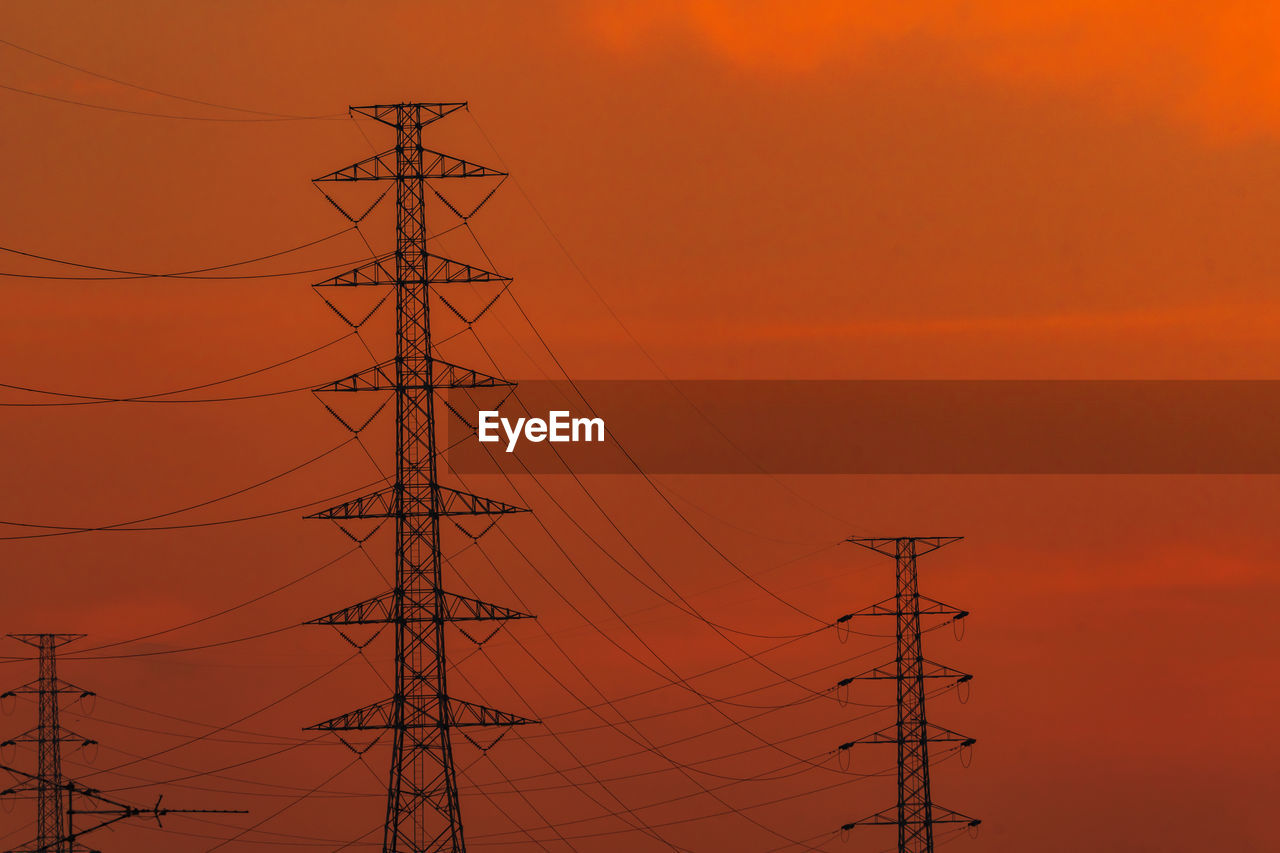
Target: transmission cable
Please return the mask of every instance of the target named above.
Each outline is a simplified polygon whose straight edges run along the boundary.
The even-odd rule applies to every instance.
[[[88,264],[55,257],[48,256],[4,246],[0,246],[0,251],[42,261],[96,271],[112,273],[121,278],[154,278],[185,277],[243,266],[297,252],[334,239],[352,230],[355,226],[349,225],[330,234],[284,249],[247,259],[205,267],[165,273],[149,273]],[[18,273],[2,273],[18,277],[28,277]]]
[[[356,332],[350,331],[328,342],[301,353],[263,367],[221,379],[177,389],[134,396],[99,396],[43,389],[1,382],[0,387],[23,392],[75,399],[64,401],[36,403],[0,402],[0,406],[72,406],[108,403],[157,402],[211,402],[211,398],[192,400],[171,400],[162,399],[234,382],[270,371],[301,360],[334,346],[354,336]],[[253,398],[264,395],[246,395],[239,397],[216,398],[220,400]],[[309,387],[271,393],[274,395],[309,389]]]
[[[257,110],[214,102],[159,90],[121,79],[71,63],[1,38],[0,44],[52,63],[87,75],[123,86],[156,95],[203,106],[251,114],[281,120],[311,120],[341,118],[344,114],[314,115],[300,115]]]
[[[210,524],[227,523],[231,520],[185,525],[142,527],[136,526],[149,522],[182,514],[233,498],[281,479],[323,459],[352,443],[353,439],[349,437],[330,449],[256,483],[235,490],[188,506],[141,518],[99,526],[80,526],[58,525],[0,520],[0,525],[39,529],[53,532],[7,536],[0,536],[0,540],[43,538],[89,532],[127,532],[205,526]],[[302,507],[314,505],[318,501],[311,501]],[[347,490],[342,494],[350,494],[353,490]],[[296,507],[282,511],[287,513]]]
[[[237,123],[253,123],[310,120],[335,120],[341,118],[341,115],[308,117],[304,118],[272,117],[265,116],[255,117],[197,116],[134,109],[93,103],[0,83],[0,89],[22,94],[46,100],[104,111],[140,116],[190,121]]]

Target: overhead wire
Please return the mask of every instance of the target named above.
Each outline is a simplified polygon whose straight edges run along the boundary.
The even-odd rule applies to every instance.
[[[831,512],[826,506],[814,502],[792,489],[774,475],[763,468],[740,447],[699,407],[694,404],[639,339],[624,322],[569,251],[518,179],[513,175],[512,179],[519,193],[542,226],[581,279],[617,324],[664,379],[730,446],[793,497],[848,527],[850,522]],[[512,175],[495,145],[468,104],[466,111],[478,131],[505,170]],[[569,382],[573,382],[548,347],[548,353]],[[513,295],[513,301],[523,316],[533,326],[519,302]],[[590,406],[584,397],[583,402]]]
[[[149,522],[171,517],[209,506],[241,495],[286,477],[331,455],[351,443],[353,439],[349,437],[333,447],[287,469],[255,483],[188,506],[136,519],[97,526],[77,526],[0,520],[0,525],[45,530],[47,533],[0,536],[0,540],[31,539],[91,532],[133,532],[145,530],[169,529],[204,526],[263,517],[263,515],[184,525],[140,527]],[[315,501],[282,511],[286,512],[314,505]],[[345,495],[366,487],[362,487],[341,493]]]
[[[797,639],[801,638],[806,637],[811,634],[814,633],[817,633],[817,630],[822,630],[822,628],[818,628],[820,629],[815,629],[815,631],[812,631],[812,633],[809,634],[799,635],[797,635]],[[805,844],[803,843],[799,843],[799,841],[793,841],[790,839],[786,839],[790,844],[798,844],[802,846],[800,847],[805,847]],[[620,622],[625,622],[625,620],[621,615],[617,615],[620,620]],[[745,577],[746,578],[750,579],[749,573],[742,573]],[[224,845],[226,843],[229,843],[229,840],[233,840],[231,839],[226,840],[228,841],[224,841]],[[788,603],[784,601],[786,600],[780,598],[780,601],[783,601],[783,603]],[[784,839],[787,837],[785,836],[779,835],[781,836],[779,837]],[[827,624],[823,624],[823,628],[826,628]],[[524,314],[524,310],[521,309],[521,313]],[[529,319],[526,314],[526,321],[529,320]],[[364,447],[364,443],[361,442],[361,446]],[[667,583],[666,579],[663,579],[664,583]],[[676,590],[672,588],[673,592],[676,592]],[[703,818],[698,818],[698,820],[703,820]],[[554,353],[552,353],[553,358],[554,360]],[[732,809],[732,811],[736,811],[736,809]],[[221,844],[217,846],[221,848]],[[633,549],[636,546],[632,546]],[[672,672],[675,672],[675,670],[672,670]],[[710,544],[709,541],[708,539],[708,544]],[[159,754],[164,754],[162,753],[156,753]],[[724,813],[729,813],[727,812],[721,812]],[[669,582],[667,585],[668,585],[669,588]],[[536,334],[536,330],[535,328],[535,332]],[[545,347],[545,343],[544,341],[544,345]],[[366,451],[367,453],[367,449],[366,447]],[[385,483],[385,479],[384,477],[384,481]],[[367,553],[366,551],[366,555],[367,557]],[[678,679],[678,675],[677,673],[677,677]],[[470,229],[470,227],[467,228]],[[655,487],[653,488],[658,488],[656,487]],[[715,547],[713,546],[712,546],[713,548]],[[773,597],[778,597],[776,596],[775,596]],[[636,638],[639,639],[639,637]],[[643,640],[640,641],[643,642]],[[660,660],[660,658],[657,659]],[[794,681],[791,682],[794,683]],[[762,747],[761,747],[759,748],[764,748]],[[270,820],[270,818],[267,819]],[[238,838],[238,836],[235,837]],[[817,836],[814,837],[817,838]],[[814,849],[812,848],[811,848],[809,849]],[[362,337],[361,340],[362,342]],[[558,360],[557,363],[558,365]],[[526,559],[527,561],[527,556]],[[678,597],[678,592],[677,595]],[[259,826],[261,825],[260,823]],[[567,839],[566,842],[567,844]],[[675,508],[674,506],[673,508]],[[628,544],[630,544],[629,542]],[[657,574],[656,572],[655,574]],[[788,606],[790,606],[789,604]],[[820,621],[819,619],[818,621]],[[750,654],[749,652],[748,654]],[[248,831],[247,829],[246,831]],[[358,229],[357,230],[358,232]],[[361,235],[362,237],[362,234]],[[539,337],[540,339],[540,336]],[[677,511],[678,513],[678,510]],[[687,524],[687,521],[686,522]],[[763,587],[762,588],[763,590]],[[768,593],[768,590],[767,591]],[[526,650],[527,652],[527,649]],[[562,650],[563,652],[563,649]],[[349,658],[348,659],[349,661]],[[282,810],[283,812],[283,809]]]
[[[288,691],[280,696],[228,723],[217,727],[206,733],[196,735],[180,743],[169,746],[147,755],[106,768],[94,771],[90,776],[107,774],[151,760],[208,739],[212,735],[227,730],[278,706],[341,669],[357,657],[353,654],[339,662],[321,674]],[[300,744],[286,746],[285,750],[298,748]],[[128,790],[126,787],[116,790]]]
[[[154,278],[184,278],[197,277],[204,273],[215,272],[256,263],[300,251],[334,239],[351,231],[356,226],[348,225],[330,234],[283,249],[241,260],[185,270],[158,273],[137,271],[84,263],[0,245],[0,251],[36,260],[100,272],[112,273],[114,277],[124,280]],[[20,273],[0,273],[6,276],[43,278]],[[258,276],[245,276],[246,278],[271,277],[282,273],[275,273]],[[89,277],[81,280],[110,280]],[[78,277],[67,277],[74,280]]]
[[[632,827],[639,831],[650,835],[660,843],[664,844],[674,849],[678,849],[668,841],[662,838],[656,833],[645,829],[643,823],[637,816]],[[383,476],[388,476],[374,455],[369,450],[361,439],[360,445],[364,450],[371,464],[378,473]],[[601,785],[602,790],[607,794],[625,810],[627,808],[625,802],[622,800],[605,786]],[[483,549],[480,545],[479,537],[474,538],[470,544],[483,553]],[[465,577],[458,576],[462,582],[467,587],[468,591],[475,595],[475,591],[467,581],[466,581]],[[554,767],[554,765],[539,752],[538,752],[535,747],[534,752],[546,763],[548,767]],[[581,794],[599,805],[602,805],[590,794],[585,791],[580,791]],[[569,754],[573,755],[572,751],[557,737],[556,740]],[[550,674],[550,670],[547,670],[545,666],[534,656],[533,661]],[[483,645],[477,645],[476,649],[471,653],[473,654],[483,650]],[[523,605],[524,603],[517,593],[516,595],[513,589],[511,590],[517,599]],[[508,683],[517,694],[519,697],[519,693],[508,679]],[[527,798],[526,801],[532,809],[532,804],[527,802]],[[507,584],[509,590],[511,589],[510,584]],[[489,794],[483,794],[487,798]],[[522,696],[520,701],[524,701]],[[591,772],[589,769],[588,771],[589,775]],[[552,674],[553,679],[556,677]],[[453,671],[452,667],[449,671]],[[502,676],[505,680],[505,675]]]
[[[704,791],[710,796],[719,801],[723,802],[720,797],[713,792],[706,790],[706,786],[692,776],[690,768],[684,766],[667,756],[658,749],[647,736],[634,726],[630,728],[635,732],[634,736],[625,732],[618,726],[615,730],[622,734],[638,746],[641,746],[650,750],[660,757],[669,762],[692,783]],[[556,584],[551,583],[537,568],[528,557],[519,547],[501,527],[498,527],[499,532],[507,539],[526,562],[544,581],[560,597],[573,609],[585,618],[585,615],[579,610],[565,597]],[[559,644],[540,624],[539,627],[575,671],[589,684],[596,690],[602,700],[609,701],[607,696],[596,686]],[[602,638],[609,642],[630,657],[648,669],[661,677],[661,673],[654,669],[646,663],[642,661],[629,650],[603,631],[599,631]],[[666,666],[673,676],[680,680],[679,674],[659,655],[640,637],[633,631],[631,631],[636,638],[660,664]],[[555,538],[547,531],[553,542],[565,557],[568,562],[575,567],[580,574],[590,587],[594,588],[594,586],[572,559]],[[792,840],[779,833],[772,828],[758,822],[748,816],[743,815],[745,818],[765,831],[775,835],[784,840]],[[531,659],[543,669],[555,680],[559,680],[536,656],[530,655]],[[713,703],[706,703],[708,707],[732,721],[732,718],[721,709],[715,707]],[[601,595],[597,589],[596,593],[615,615],[619,616],[611,603]],[[524,606],[523,600],[515,590],[504,580],[507,587],[521,604]],[[686,683],[686,686],[693,694],[701,699],[706,700],[693,686]],[[756,734],[735,721],[735,724],[742,728],[743,731],[754,737],[760,737]],[[775,746],[778,750],[788,757],[794,759],[796,757]],[[598,710],[592,710],[604,722],[604,717],[600,715]],[[620,619],[621,624],[630,629],[625,620]],[[614,708],[615,712],[621,717],[624,716]],[[484,550],[481,546],[480,551],[484,554]],[[574,695],[571,690],[569,695]],[[767,742],[762,739],[762,742]],[[610,706],[612,709],[612,702]],[[465,487],[465,481],[463,483]]]
[[[8,383],[0,383],[0,387],[29,393],[68,398],[75,398],[70,400],[38,403],[0,402],[0,406],[73,406],[112,403],[159,402],[210,402],[209,398],[194,400],[183,399],[175,400],[163,399],[231,383],[289,365],[332,347],[356,335],[353,330],[304,352],[262,367],[217,380],[154,393],[128,396],[114,396],[92,395],[44,389]],[[253,394],[236,397],[216,398],[220,400],[247,399],[265,395]],[[310,385],[302,388],[270,393],[269,395],[292,393],[301,390],[309,390]]]
[[[760,825],[756,822],[759,826],[766,830],[771,832],[772,833],[776,834],[776,830],[772,830],[771,827],[763,826],[765,825]],[[640,640],[641,644],[646,644],[643,639],[638,636],[640,635],[636,635],[636,640]],[[780,835],[780,837],[784,840],[788,840],[785,835]],[[650,653],[654,653],[652,648],[649,649]],[[672,670],[673,674],[679,675],[674,671],[676,670]],[[607,599],[604,599],[605,603],[608,605]],[[483,342],[481,342],[481,347],[483,347]],[[731,717],[727,717],[727,715],[726,714],[727,719],[731,719]],[[468,231],[470,231],[470,227],[468,227]],[[472,232],[472,236],[474,236],[474,232]],[[659,662],[660,661],[660,657],[658,657]],[[481,247],[481,250],[483,250],[483,247]],[[479,338],[477,338],[477,341],[479,341]],[[623,624],[625,624],[625,621],[623,621]],[[634,631],[632,631],[632,634],[634,634]],[[508,481],[509,483],[509,479],[508,477]],[[584,578],[585,580],[585,576],[584,574]],[[713,796],[714,798],[714,794],[712,794]],[[479,243],[476,244],[479,245]],[[492,263],[489,264],[492,265]],[[587,582],[590,583],[590,581]],[[755,582],[758,583],[758,581]],[[723,711],[720,712],[723,713]],[[794,758],[794,756],[791,757]],[[753,822],[755,822],[754,819]],[[563,547],[562,550],[563,552]],[[567,552],[566,555],[567,557]],[[580,573],[581,575],[581,570]],[[705,790],[705,785],[704,788]]]
[[[660,498],[702,542],[741,576],[775,600],[825,627],[832,622],[818,617],[778,595],[741,567],[709,539],[666,495],[626,448],[615,437],[614,443],[630,464]],[[651,571],[689,608],[688,602],[668,580],[649,561],[581,481],[580,477],[565,460],[558,449],[548,445],[584,494],[610,526]],[[512,302],[520,311],[530,328],[591,413],[595,414],[586,398],[522,308],[516,295],[513,291],[510,296]],[[492,355],[477,334],[472,330],[473,338],[489,360],[496,365]],[[468,223],[467,229],[480,251],[488,260],[488,254]],[[726,626],[717,626],[699,614],[711,627],[738,633],[743,632]],[[523,462],[517,459],[540,487],[546,490]],[[520,400],[518,388],[513,393],[516,399]],[[570,521],[581,529],[581,525],[570,517]],[[608,554],[621,567],[622,563]]]
[[[0,89],[55,102],[110,112],[138,116],[188,121],[230,123],[255,123],[312,120],[334,120],[342,117],[341,115],[292,118],[288,117],[253,116],[238,117],[220,116],[201,116],[159,112],[99,104],[0,83]]]
[[[0,44],[43,60],[90,76],[140,91],[189,103],[283,120],[307,120],[341,118],[344,114],[314,115],[300,115],[259,110],[209,101],[157,89],[111,76],[46,54],[2,38]]]
[[[772,597],[776,598],[794,609],[796,609],[794,605],[782,599],[775,594],[770,590],[766,588],[756,580],[753,578],[751,578],[749,574],[745,572],[732,561],[717,548],[703,535],[695,527],[695,532],[718,554],[724,559],[730,563],[739,573],[750,579],[758,586],[759,586],[767,592],[769,592]],[[657,572],[656,567],[653,567],[644,557],[635,546],[617,526],[616,523],[613,523],[612,519],[608,517],[607,513],[604,512],[603,508],[599,506],[598,502],[595,501],[594,496],[590,495],[589,491],[584,488],[586,487],[582,485],[580,481],[578,481],[579,485],[601,512],[606,518],[612,524],[619,534],[623,536],[623,537],[637,554],[651,569],[660,578],[662,578],[661,574]],[[716,707],[714,703],[708,701],[706,704],[710,708],[723,715],[728,720],[733,724],[741,726],[741,724],[736,721],[729,715],[724,712],[723,709]],[[745,652],[741,645],[736,642],[725,636],[724,632],[720,630],[716,630],[716,633],[720,634],[722,638],[729,642],[741,651]],[[750,734],[754,737],[761,740],[761,742],[773,748],[777,749],[776,744],[769,744],[769,742],[764,739],[760,737],[750,730],[743,727],[743,730]],[[755,819],[747,818],[757,825],[766,830],[774,834],[778,834],[775,830],[760,823],[753,820]],[[519,494],[519,489],[515,487],[514,483],[512,482],[510,477],[503,472],[504,477],[512,488],[516,490],[517,494]],[[783,678],[787,678],[788,677],[766,665],[761,662],[761,665],[768,669],[775,674]],[[784,750],[779,749],[783,754],[794,760],[804,760],[797,757],[798,756],[791,755]],[[647,647],[647,643],[643,639],[639,637],[640,636],[633,631],[631,632],[641,644]],[[477,344],[486,352],[486,355],[488,355],[487,349],[484,346],[483,342],[479,340],[478,336],[475,336]],[[671,505],[673,509],[675,509],[678,515],[681,515],[682,518],[684,518],[686,524],[689,524],[692,528],[692,523],[680,513],[678,509]],[[665,581],[663,577],[664,582],[666,582],[668,587],[672,589],[673,593],[677,594],[677,597],[681,597],[677,590],[674,589],[674,587],[671,587],[670,583]],[[571,565],[574,565],[573,561],[568,558],[568,554],[561,547],[562,552],[569,561]],[[661,496],[661,492],[657,488],[655,484],[650,480],[650,485],[654,487],[655,491],[658,491]],[[477,244],[483,253],[483,246],[479,242],[477,238],[476,240]],[[584,576],[584,581],[585,579],[590,587],[591,585],[594,589],[594,585]],[[468,225],[468,229],[472,234],[474,240],[476,238],[473,232]],[[663,499],[670,505],[670,501],[662,494]],[[541,486],[541,484],[536,477],[533,477],[534,481]],[[779,835],[779,837],[785,840],[791,840],[785,837],[787,836]],[[673,668],[672,673],[678,677],[678,672],[677,674]],[[607,599],[605,600],[606,606],[608,606],[612,609],[611,605],[608,605]],[[603,551],[608,554],[607,550],[601,546]],[[651,654],[655,654],[651,648],[649,650]],[[817,619],[817,617],[812,617],[812,614],[807,614],[812,618]],[[588,538],[592,538],[594,542],[594,537],[591,537],[588,533]],[[706,790],[705,786],[699,786],[704,790]],[[712,796],[719,800],[712,792],[711,796]],[[513,293],[512,298],[515,302],[515,297]],[[693,691],[696,695],[701,695],[696,692],[698,691]],[[638,471],[640,466],[636,465],[636,467]],[[526,466],[526,471],[531,474],[533,473],[528,471]],[[635,465],[634,459],[631,464]],[[664,664],[670,668],[669,664],[665,664],[665,661]],[[491,362],[492,360],[492,356],[489,356]],[[828,623],[824,623],[824,628]],[[554,353],[552,353],[552,357],[554,358]],[[649,479],[646,474],[646,479],[649,480]],[[503,535],[506,536],[505,532],[504,530]],[[640,473],[645,474],[642,470]],[[577,480],[576,474],[574,479]],[[579,569],[579,574],[582,574],[580,570]],[[549,346],[547,348],[550,353]],[[491,267],[493,262],[490,262]],[[596,595],[599,595],[598,590]],[[624,626],[626,621],[623,621]],[[543,525],[544,529],[545,531],[545,525]],[[606,637],[606,639],[612,639],[607,637]],[[661,661],[660,657],[657,658]],[[546,345],[544,340],[544,346]],[[569,382],[572,382],[571,378]],[[574,473],[571,470],[570,473]],[[599,545],[598,541],[596,545]],[[619,648],[623,648],[620,645]],[[700,696],[700,698],[706,698]],[[638,730],[636,734],[639,734]],[[565,467],[568,469],[568,466]],[[563,510],[563,507],[560,508]],[[536,328],[534,331],[536,332]],[[487,258],[487,252],[486,255]],[[585,397],[584,400],[585,403]],[[488,450],[488,448],[485,449]]]

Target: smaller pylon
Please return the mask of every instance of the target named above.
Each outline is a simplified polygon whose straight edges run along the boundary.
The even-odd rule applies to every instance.
[[[179,813],[245,814],[245,810],[162,808],[160,799],[150,808],[129,805],[104,796],[101,791],[83,786],[65,777],[62,771],[62,746],[68,742],[84,746],[95,745],[96,741],[81,737],[62,726],[59,720],[63,696],[72,695],[84,700],[97,695],[66,682],[57,675],[57,648],[85,636],[84,634],[9,634],[12,638],[36,648],[39,653],[39,677],[34,681],[0,695],[0,699],[25,694],[35,695],[38,707],[38,723],[36,727],[0,745],[36,744],[39,771],[34,774],[2,764],[0,770],[13,778],[13,784],[0,790],[0,798],[35,795],[37,810],[36,839],[27,846],[5,850],[4,853],[96,853],[77,842],[81,836],[130,818],[154,816],[159,826],[163,815]],[[74,815],[92,815],[97,822],[79,830],[74,827]],[[75,808],[75,797],[88,801],[87,808]]]
[[[71,849],[68,834],[67,816],[70,805],[69,799],[64,803],[65,782],[61,767],[63,742],[78,741],[85,747],[96,742],[77,735],[61,726],[59,718],[62,696],[76,693],[82,698],[93,696],[92,692],[79,689],[57,676],[56,650],[66,644],[81,638],[83,634],[45,634],[12,634],[8,636],[38,649],[39,674],[36,680],[3,694],[0,698],[24,694],[35,695],[38,708],[38,722],[36,727],[1,744],[32,743],[36,745],[39,772],[19,785],[35,791],[37,805],[36,838],[33,849],[55,853],[68,853]]]
[[[155,818],[158,827],[163,828],[162,817],[172,814],[246,814],[247,810],[171,808],[162,806],[162,794],[151,807],[133,806],[105,796],[100,790],[84,787],[69,779],[60,786],[67,799],[67,824],[66,835],[46,844],[37,843],[29,847],[5,851],[5,853],[50,853],[54,851],[67,850],[73,853],[102,853],[82,846],[78,840],[83,836],[130,818]],[[0,765],[0,771],[8,773],[17,780],[17,784],[0,792],[0,796],[14,795],[23,792],[25,786],[38,786],[41,781],[40,777],[6,765]],[[74,820],[75,815],[90,815],[98,821],[80,830],[75,829]],[[74,808],[74,800],[77,796],[89,801],[87,808]]]
[[[863,743],[896,744],[898,748],[898,801],[896,806],[844,825],[842,831],[869,825],[897,825],[899,853],[934,853],[934,825],[948,823],[977,826],[981,821],[933,804],[930,794],[929,749],[930,743],[951,743],[962,749],[973,746],[975,740],[927,722],[925,711],[925,680],[940,679],[967,684],[972,676],[922,657],[921,616],[951,616],[954,621],[965,618],[968,613],[919,594],[916,558],[959,540],[963,537],[895,537],[891,538],[850,538],[850,542],[896,559],[896,596],[837,619],[838,626],[860,616],[894,616],[896,625],[896,660],[839,681],[837,690],[859,680],[892,680],[897,682],[897,723],[867,736],[840,745],[842,751]]]

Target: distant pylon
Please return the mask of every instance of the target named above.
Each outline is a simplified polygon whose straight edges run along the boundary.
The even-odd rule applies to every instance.
[[[972,746],[975,740],[927,722],[925,710],[925,679],[943,679],[965,683],[973,677],[927,659],[922,654],[921,617],[939,615],[962,619],[969,614],[919,594],[916,558],[964,537],[896,537],[892,538],[850,538],[850,542],[896,559],[896,596],[839,618],[838,625],[863,616],[893,616],[896,624],[896,660],[840,681],[838,689],[860,680],[896,680],[897,689],[897,724],[840,746],[841,751],[863,743],[896,743],[898,752],[898,805],[842,826],[843,831],[867,825],[897,825],[899,853],[934,853],[934,825],[947,823],[977,826],[981,821],[933,804],[930,791],[929,744],[942,742],[955,743],[962,749]]]
[[[244,814],[245,810],[162,808],[160,797],[151,808],[139,807],[117,801],[65,777],[62,772],[62,744],[73,740],[83,747],[97,743],[72,733],[60,724],[61,696],[73,694],[84,700],[96,694],[71,685],[57,676],[56,649],[86,635],[80,634],[9,634],[16,639],[39,650],[39,676],[37,680],[0,695],[4,698],[24,694],[35,694],[38,706],[38,724],[35,728],[2,744],[36,743],[38,756],[38,772],[34,774],[2,764],[0,769],[15,780],[15,784],[0,791],[0,797],[27,795],[34,790],[37,808],[36,839],[28,846],[7,850],[3,853],[97,853],[79,844],[80,837],[130,818],[154,817],[159,825],[163,816],[171,814]],[[77,829],[72,821],[76,814],[87,815],[98,822]],[[74,808],[74,797],[87,801],[88,808]]]
[[[36,837],[33,849],[53,853],[71,853],[68,825],[69,797],[62,771],[62,743],[68,740],[80,740],[85,746],[94,743],[64,729],[59,720],[61,697],[72,692],[84,697],[94,695],[62,680],[57,676],[56,649],[86,635],[80,634],[46,634],[12,634],[8,636],[38,649],[39,672],[38,679],[3,695],[35,694],[38,707],[38,722],[36,727],[4,743],[35,743],[38,757],[38,771],[26,784],[35,788],[37,805]]]
[[[404,103],[351,108],[353,113],[392,127],[397,134],[394,148],[315,180],[320,181],[395,181],[397,209],[395,251],[321,283],[318,287],[391,286],[395,293],[397,336],[396,359],[315,389],[319,392],[390,391],[395,396],[396,466],[394,485],[309,516],[342,522],[357,519],[393,519],[395,527],[395,578],[392,590],[310,622],[329,625],[391,624],[395,636],[394,694],[383,700],[310,727],[325,731],[390,730],[392,739],[383,846],[384,853],[462,853],[465,843],[450,731],[458,727],[522,725],[536,721],[448,696],[446,685],[445,627],[450,622],[527,618],[527,614],[446,591],[442,584],[441,520],[460,515],[497,516],[527,510],[444,486],[438,480],[435,395],[449,389],[511,387],[513,383],[438,359],[431,337],[430,300],[437,288],[480,282],[509,282],[502,275],[428,253],[424,192],[427,180],[478,177],[505,177],[505,173],[423,148],[422,127],[466,106],[462,103]]]

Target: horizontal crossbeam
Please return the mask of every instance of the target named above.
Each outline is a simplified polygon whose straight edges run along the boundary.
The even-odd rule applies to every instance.
[[[441,486],[437,486],[441,495],[441,508],[439,514],[443,516],[472,515],[496,515],[527,512],[529,509]]]
[[[930,804],[931,814],[930,823],[961,823],[976,828],[982,821],[934,804]],[[847,831],[860,826],[889,825],[898,825],[897,807],[890,807],[860,820],[846,824],[840,829]]]
[[[898,665],[896,661],[892,661],[872,668],[860,674],[843,679],[837,683],[836,687],[843,687],[859,680],[896,680],[900,677],[898,673]],[[974,676],[959,671],[951,667],[931,661],[923,660],[921,678],[943,678],[954,679],[961,683],[971,681]]]
[[[51,689],[40,680],[35,680],[17,688],[0,693],[0,698],[5,698],[22,694],[37,694],[45,692],[52,692],[60,694],[74,694],[81,698],[95,697],[97,695],[93,691],[85,690],[60,678],[55,678],[55,686]]]
[[[395,719],[395,701],[389,698],[306,728],[310,731],[341,731],[390,729],[398,725],[408,728],[421,728],[442,725],[446,727],[508,726],[535,724],[539,721],[451,697],[447,701],[447,711],[444,720],[432,720],[423,715],[411,715],[406,713],[404,720],[398,723]]]
[[[860,744],[898,744],[904,742],[899,736],[897,724],[893,724],[879,731],[840,745],[838,750],[846,750]],[[926,729],[928,733],[926,740],[931,743],[958,743],[963,747],[973,746],[977,740],[930,723],[926,723]]]
[[[55,634],[21,633],[10,633],[6,635],[11,638],[40,649],[43,642],[48,642],[55,648],[78,639],[85,638],[85,634],[77,633]]]
[[[49,735],[40,727],[36,727],[12,738],[3,741],[0,746],[8,746],[20,743],[39,743],[45,741]],[[70,743],[78,743],[83,746],[96,745],[98,741],[84,737],[61,725],[58,728],[58,739]]]
[[[400,125],[396,120],[389,120],[399,115],[401,110],[407,109],[415,111],[420,122],[419,126],[425,126],[467,106],[467,102],[451,102],[447,103],[415,103],[380,105],[356,106],[348,108],[351,114],[369,118],[397,129]]]
[[[873,616],[899,616],[908,615],[898,610],[896,598],[889,598],[859,610],[840,617],[836,620],[837,624],[843,623],[856,617]],[[919,615],[924,616],[944,615],[951,616],[955,619],[963,619],[969,615],[969,611],[959,609],[943,603],[924,595],[918,595]]]
[[[429,385],[418,383],[397,384],[395,360],[391,360],[365,369],[342,379],[316,386],[313,390],[319,392],[383,391],[404,390],[463,389],[506,387],[515,387],[515,382],[486,374],[476,370],[459,366],[439,359],[431,359],[431,381]]]
[[[497,515],[526,512],[526,508],[441,486],[436,485],[440,498],[435,512],[428,510],[404,513],[401,509],[400,493],[394,486],[356,498],[304,517],[310,519],[342,520],[399,517],[414,517],[474,515]]]
[[[915,545],[914,552],[916,556],[920,556],[963,539],[960,535],[950,537],[877,537],[865,538],[855,537],[845,541],[896,558],[900,542],[913,541]]]
[[[378,596],[310,621],[303,624],[328,625],[376,624],[401,621],[408,622],[431,622],[434,618],[429,613],[415,609],[421,615],[403,616],[398,619],[395,614],[395,597],[393,592],[389,591]],[[449,592],[443,592],[443,620],[452,622],[502,620],[532,618],[530,614]]]
[[[355,498],[304,517],[310,519],[341,520],[388,518],[397,516],[398,494],[393,486],[373,493]]]
[[[489,270],[424,251],[421,256],[424,264],[424,277],[420,279],[401,279],[397,277],[395,253],[387,253],[311,286],[322,287],[388,286],[400,283],[455,284],[494,283],[507,284],[513,279]]]
[[[433,179],[483,177],[505,177],[508,173],[428,149],[421,149],[424,155],[422,169],[401,173],[397,170],[397,150],[390,149],[343,168],[314,179],[315,182],[340,182],[401,179]]]

